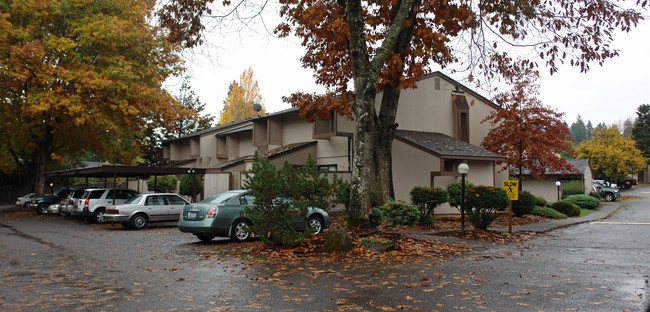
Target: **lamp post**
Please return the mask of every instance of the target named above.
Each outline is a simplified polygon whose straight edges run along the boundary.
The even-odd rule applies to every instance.
[[[190,168],[189,170],[188,168],[188,174],[191,174],[192,176],[192,202],[195,202],[195,172],[194,168]]]
[[[465,224],[464,220],[465,216],[465,177],[466,175],[469,171],[469,166],[465,163],[461,163],[458,167],[458,171],[461,175],[462,179],[461,190],[461,230],[464,231]]]
[[[555,184],[557,187],[557,200],[560,201],[560,189],[561,183],[560,181],[556,181]]]
[[[49,184],[52,195],[54,193],[53,189],[54,183],[50,182],[52,183]]]

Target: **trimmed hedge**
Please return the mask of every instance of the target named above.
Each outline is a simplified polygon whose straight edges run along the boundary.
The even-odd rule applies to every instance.
[[[579,216],[580,214],[580,207],[570,202],[566,201],[559,201],[552,204],[551,203],[551,208],[568,216],[568,217]]]
[[[518,194],[518,200],[512,202],[512,211],[516,216],[521,217],[527,214],[530,214],[533,209],[536,205],[536,199],[534,195],[527,191],[523,191]]]
[[[551,208],[545,207],[535,206],[531,212],[532,215],[536,215],[556,219],[566,219],[567,217],[568,216],[555,210]]]
[[[397,201],[390,201],[380,207],[373,207],[370,218],[374,224],[380,224],[377,219],[385,220],[389,222],[391,226],[402,225],[413,225],[417,223],[420,218],[420,211],[417,206],[399,200]]]
[[[435,208],[440,205],[449,201],[448,191],[447,190],[434,187],[423,187],[415,186],[410,192],[411,201],[420,208],[421,217],[430,216],[433,212]]]
[[[564,201],[567,201],[572,203],[582,208],[587,209],[594,209],[599,205],[600,201],[597,199],[591,196],[585,195],[570,195],[565,198]]]

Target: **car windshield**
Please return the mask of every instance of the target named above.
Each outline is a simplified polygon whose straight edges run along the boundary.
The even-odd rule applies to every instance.
[[[222,192],[224,193],[219,193],[207,198],[200,202],[200,203],[213,204],[221,204],[236,196],[241,193],[233,192]]]
[[[125,202],[125,204],[127,204],[138,203],[142,197],[142,195],[137,195],[133,197],[132,197]]]

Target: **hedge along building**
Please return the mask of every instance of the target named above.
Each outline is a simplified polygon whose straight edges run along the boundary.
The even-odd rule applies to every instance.
[[[397,128],[393,142],[392,151],[393,181],[396,199],[410,201],[409,192],[414,186],[426,186],[445,187],[461,178],[457,170],[459,164],[465,162],[469,165],[468,181],[477,184],[501,187],[502,181],[508,179],[508,172],[496,163],[505,157],[482,149],[479,144],[489,131],[489,125],[480,123],[489,113],[501,108],[492,102],[440,72],[436,72],[423,77],[417,84],[417,89],[402,90],[396,118]],[[204,193],[206,197],[222,191],[241,188],[245,173],[251,166],[252,157],[256,151],[265,156],[278,168],[286,161],[293,165],[302,165],[310,153],[320,168],[349,180],[353,154],[354,122],[332,113],[328,119],[310,123],[298,117],[298,110],[293,108],[282,111],[219,126],[172,140],[163,142],[163,157],[172,167],[205,168]],[[436,209],[437,214],[459,213],[456,209],[446,204]]]

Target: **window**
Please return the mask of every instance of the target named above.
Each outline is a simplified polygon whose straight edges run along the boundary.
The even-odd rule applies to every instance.
[[[168,205],[183,205],[187,204],[187,202],[181,198],[177,196],[170,195],[166,195],[165,197]]]
[[[452,105],[454,105],[454,130],[455,138],[462,141],[469,143],[469,106],[464,92],[458,92],[454,91],[452,94]]]
[[[454,161],[452,160],[444,160],[444,172],[454,172],[455,170]]]
[[[318,168],[319,171],[334,172],[338,171],[337,170],[337,165],[319,165]]]

